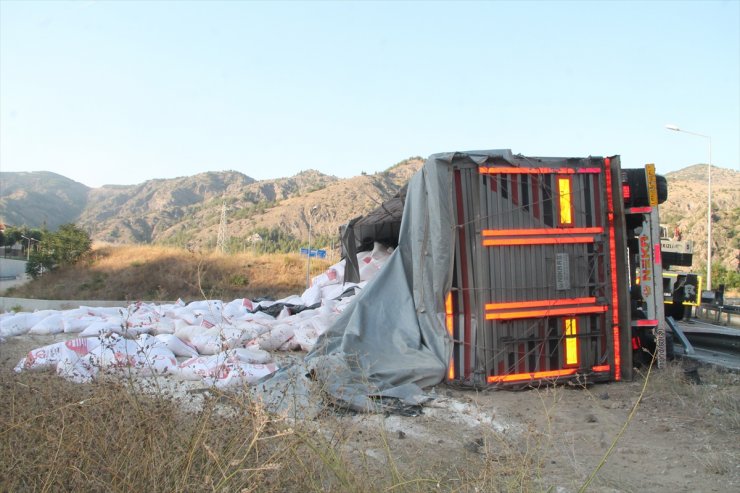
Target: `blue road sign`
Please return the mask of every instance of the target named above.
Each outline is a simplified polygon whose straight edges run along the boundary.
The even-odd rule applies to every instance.
[[[311,249],[310,253],[310,257],[325,258],[327,253],[326,250],[318,249]],[[301,248],[300,250],[300,254],[304,256],[309,256],[309,252],[308,248]]]

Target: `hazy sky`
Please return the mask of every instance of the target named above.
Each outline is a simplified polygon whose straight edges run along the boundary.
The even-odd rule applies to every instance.
[[[652,161],[662,173],[708,160],[708,140],[664,129],[667,123],[712,136],[713,164],[737,170],[740,162],[740,1],[661,2],[273,2],[123,1],[41,2],[0,0],[0,171],[53,171],[90,186],[136,183],[215,170],[235,169],[257,179],[284,177],[310,168],[343,177],[380,171],[409,156],[460,150],[510,148],[516,153],[545,156],[621,155],[624,167],[637,167]]]

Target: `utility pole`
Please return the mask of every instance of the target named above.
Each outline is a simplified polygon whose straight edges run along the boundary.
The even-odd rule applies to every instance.
[[[216,249],[224,254],[226,248],[226,244],[228,239],[227,234],[227,225],[226,218],[227,208],[225,198],[225,194],[222,203],[221,215],[220,220],[217,239]]]
[[[310,275],[311,253],[311,238],[312,220],[313,214],[318,208],[318,206],[313,206],[309,211],[309,215],[308,219],[309,223],[308,234],[308,252],[307,261],[306,284],[306,289],[310,288]]]

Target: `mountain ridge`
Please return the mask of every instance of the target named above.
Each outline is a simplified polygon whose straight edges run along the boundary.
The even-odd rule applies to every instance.
[[[231,236],[245,235],[258,228],[278,228],[298,238],[306,237],[310,221],[316,235],[336,235],[339,226],[351,218],[368,212],[393,195],[424,162],[420,157],[413,157],[400,162],[381,172],[342,179],[312,169],[304,170],[292,176],[258,181],[238,171],[211,171],[183,177],[149,180],[135,185],[106,185],[94,189],[52,172],[0,172],[0,220],[11,225],[56,229],[61,224],[73,222],[88,231],[93,240],[111,243],[158,243],[197,248],[209,248],[215,245],[223,207],[227,208],[227,233]],[[307,212],[315,205],[321,206],[309,220]],[[35,203],[50,203],[40,211]]]

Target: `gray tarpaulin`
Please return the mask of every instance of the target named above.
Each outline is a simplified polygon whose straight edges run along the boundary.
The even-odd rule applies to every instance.
[[[355,409],[369,410],[374,408],[373,396],[395,397],[406,403],[413,404],[425,400],[420,388],[437,384],[444,378],[451,351],[451,342],[445,327],[444,300],[450,289],[454,256],[455,223],[453,216],[453,165],[479,165],[492,158],[509,156],[511,151],[476,151],[468,153],[449,153],[432,155],[410,181],[403,213],[398,247],[378,275],[361,293],[319,340],[315,348],[307,357],[308,365],[329,394]]]

